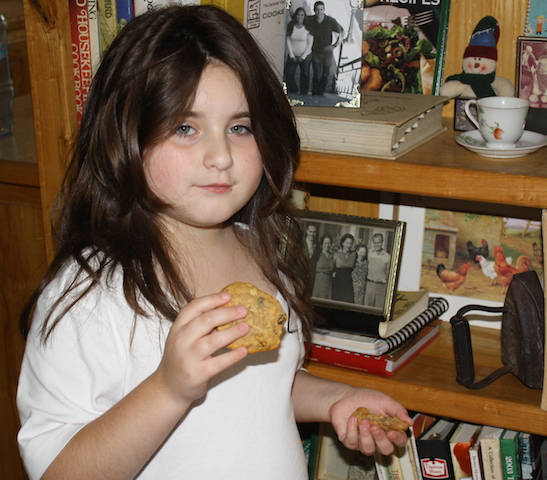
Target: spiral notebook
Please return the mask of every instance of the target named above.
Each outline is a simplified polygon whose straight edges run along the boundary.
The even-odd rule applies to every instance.
[[[439,297],[431,298],[428,308],[421,314],[395,334],[386,338],[341,332],[328,329],[315,328],[312,333],[312,343],[339,349],[343,349],[359,353],[375,355],[381,355],[394,349],[399,346],[445,312],[448,308],[448,302],[443,298]]]

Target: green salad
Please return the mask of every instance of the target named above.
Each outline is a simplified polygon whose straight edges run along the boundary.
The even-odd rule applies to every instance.
[[[394,92],[417,93],[423,93],[420,65],[420,54],[427,59],[434,59],[436,55],[434,46],[428,39],[420,38],[417,31],[411,26],[395,26],[388,28],[377,22],[371,22],[368,29],[363,32],[363,70],[376,75],[377,81],[373,84],[366,82],[367,78],[366,73],[362,77],[362,87],[366,90],[377,90]]]

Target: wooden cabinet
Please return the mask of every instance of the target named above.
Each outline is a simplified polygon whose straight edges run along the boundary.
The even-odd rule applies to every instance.
[[[19,455],[16,437],[19,427],[19,419],[15,402],[17,384],[24,347],[24,340],[18,328],[19,315],[29,296],[36,287],[46,267],[44,235],[38,173],[35,157],[31,99],[28,95],[16,97],[14,104],[14,137],[0,138],[0,352],[0,468],[0,477],[12,480],[23,480],[27,478]]]
[[[519,160],[500,162],[484,159],[468,152],[454,143],[454,132],[450,131],[396,161],[389,161],[305,153],[297,175],[298,181],[320,185],[417,194],[451,199],[455,201],[466,200],[541,208],[547,207],[547,151],[542,151]],[[34,114],[41,202],[47,253],[53,253],[48,214],[61,182],[71,142],[77,130],[71,58],[68,0],[24,0],[24,5]],[[515,379],[508,377],[482,390],[472,392],[456,385],[449,333],[445,328],[441,341],[424,352],[410,367],[391,379],[387,379],[319,365],[310,365],[311,370],[319,375],[345,380],[357,385],[379,388],[393,394],[411,408],[431,413],[547,434],[547,414],[539,408],[541,392],[525,388]],[[497,74],[515,80],[516,37],[522,33],[527,3],[510,0],[454,0],[451,11],[445,74],[460,73],[463,53],[475,24],[486,14],[498,18],[501,28]],[[481,374],[493,370],[499,355],[499,343],[493,332],[478,332],[482,339],[478,347],[478,363]],[[446,109],[448,124],[450,113],[451,106]]]

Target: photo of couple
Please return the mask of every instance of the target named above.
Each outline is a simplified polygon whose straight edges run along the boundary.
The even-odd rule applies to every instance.
[[[285,48],[286,52],[283,78],[289,99],[300,105],[312,105],[335,106],[341,103],[359,99],[359,79],[361,66],[362,26],[362,8],[358,8],[357,3],[346,0],[319,0],[311,5],[306,0],[292,2],[286,12]]]

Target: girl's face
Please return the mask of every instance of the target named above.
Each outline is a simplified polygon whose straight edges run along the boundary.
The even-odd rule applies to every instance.
[[[296,22],[299,24],[303,24],[305,19],[305,14],[301,9],[296,15]]]
[[[322,248],[323,252],[328,253],[330,252],[331,247],[332,243],[331,239],[327,237],[323,241]]]
[[[264,171],[258,147],[251,129],[251,121],[248,104],[239,79],[225,64],[213,63],[206,67],[199,83],[195,101],[188,116],[175,133],[150,151],[145,160],[145,169],[147,181],[153,192],[162,200],[169,204],[166,214],[169,219],[188,227],[207,228],[220,226],[247,203],[259,186]]]
[[[357,255],[360,260],[364,259],[366,256],[367,252],[366,247],[362,247],[357,250]]]

